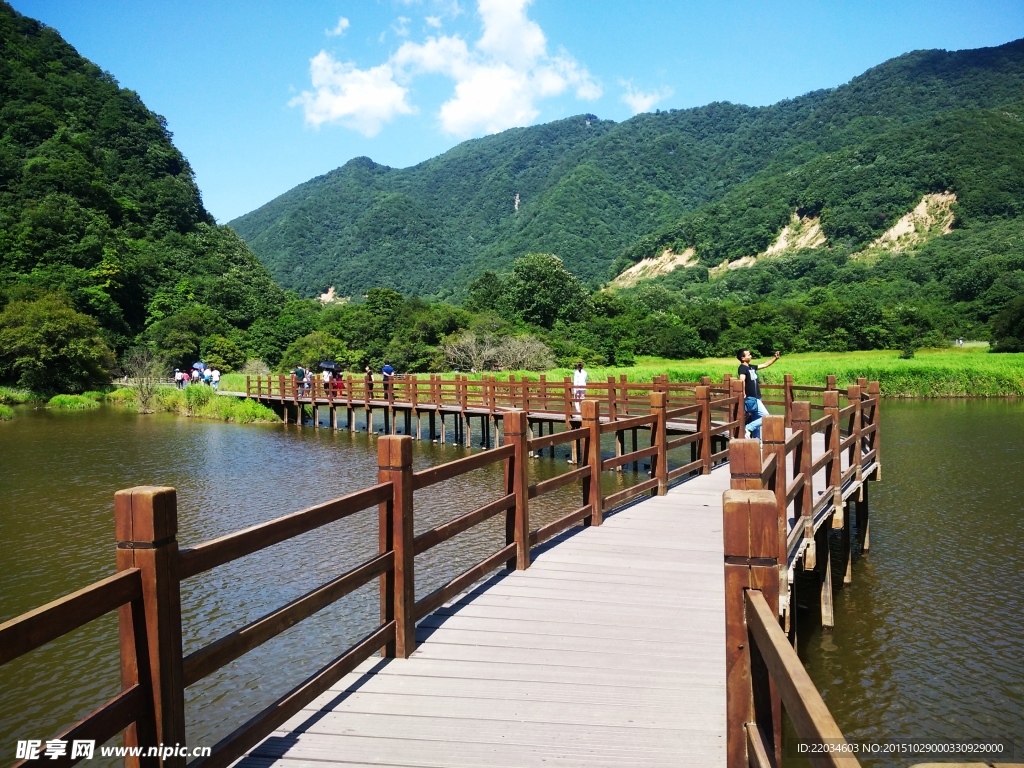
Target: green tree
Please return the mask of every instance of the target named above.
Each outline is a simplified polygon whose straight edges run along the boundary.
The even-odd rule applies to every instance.
[[[15,382],[20,386],[42,392],[81,392],[90,386],[108,383],[115,358],[101,337],[98,323],[92,318],[74,310],[66,296],[50,294],[31,301],[15,301],[8,303],[0,314],[0,381]]]
[[[588,292],[574,275],[568,271],[558,257],[550,254],[528,254],[514,262],[512,272],[506,282],[504,302],[523,321],[549,329],[558,321],[572,322],[587,316],[591,311]]]
[[[212,368],[216,368],[225,373],[240,369],[246,363],[246,353],[234,342],[223,335],[213,335],[205,338],[202,342],[200,352],[202,361]]]
[[[350,369],[354,367],[357,361],[354,354],[350,352],[342,341],[322,331],[315,331],[292,342],[285,351],[278,366],[279,370],[290,370],[300,365],[308,369],[314,369],[320,361],[331,360],[339,364],[343,368]]]

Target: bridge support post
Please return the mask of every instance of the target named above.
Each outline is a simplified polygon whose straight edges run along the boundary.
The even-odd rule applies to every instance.
[[[725,566],[727,709],[727,768],[745,768],[749,766],[747,728],[756,728],[766,744],[774,753],[775,765],[782,765],[782,709],[780,697],[747,626],[745,594],[747,590],[760,590],[775,616],[778,612],[779,539],[785,540],[785,531],[780,529],[775,496],[770,490],[732,490],[723,494]]]
[[[856,515],[858,534],[858,538],[862,552],[866,553],[870,549],[869,526],[869,504],[868,500],[869,496],[868,491],[870,484],[865,482],[862,487],[862,493],[856,502]]]
[[[126,731],[126,746],[154,746],[158,744],[186,744],[184,704],[184,685],[180,590],[177,568],[178,560],[176,492],[174,488],[142,486],[116,492],[114,501],[115,533],[117,540],[116,566],[118,571],[136,568],[141,569],[147,648],[134,649],[133,619],[130,605],[119,608],[119,626],[122,688],[130,686],[144,670],[135,666],[135,652],[148,660],[152,712],[155,722],[155,733],[139,732],[139,725]],[[185,768],[185,758],[175,756],[162,759],[163,768]],[[139,744],[140,739],[155,738],[154,744]]]
[[[588,430],[584,445],[584,451],[581,457],[581,462],[585,461],[590,467],[590,476],[583,479],[583,503],[591,506],[590,525],[601,525],[603,521],[603,498],[601,484],[602,471],[601,466],[601,426],[598,415],[598,402],[594,400],[582,400],[581,407],[582,427]]]
[[[395,642],[387,645],[384,650],[384,657],[408,658],[415,648],[415,591],[414,558],[412,440],[410,436],[385,436],[378,441],[378,483],[390,482],[394,485],[391,499],[382,503],[379,509],[379,552],[394,552],[394,567],[381,576],[381,623],[394,620],[396,624]]]
[[[667,493],[668,477],[668,459],[666,447],[666,416],[667,392],[651,392],[651,409],[656,418],[652,426],[652,444],[658,448],[657,452],[652,458],[652,476],[658,480],[657,488],[651,495],[663,496]]]
[[[525,570],[530,564],[530,523],[528,503],[529,483],[527,458],[528,420],[526,411],[517,410],[504,413],[504,430],[506,444],[511,443],[514,447],[514,455],[504,461],[505,477],[505,494],[515,494],[515,506],[506,512],[506,544],[517,543],[517,557],[506,564],[509,569]]]

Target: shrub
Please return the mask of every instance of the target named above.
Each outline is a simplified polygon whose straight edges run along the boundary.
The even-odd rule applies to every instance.
[[[0,387],[0,404],[9,405],[14,405],[21,404],[33,399],[37,399],[34,393],[26,389],[6,387]]]
[[[82,393],[82,397],[97,402],[101,402],[105,400],[107,395],[101,391],[91,390]]]
[[[0,421],[4,421],[13,419],[14,414],[14,409],[7,405],[0,404]]]
[[[135,389],[128,387],[120,387],[106,395],[107,402],[111,402],[125,404],[135,402]]]
[[[56,395],[49,400],[47,406],[49,408],[74,410],[100,407],[97,401],[86,398],[80,395],[63,395]]]
[[[214,394],[211,388],[203,385],[190,385],[184,389],[185,408],[189,415],[193,415],[197,411],[201,409],[208,404],[214,396]]]

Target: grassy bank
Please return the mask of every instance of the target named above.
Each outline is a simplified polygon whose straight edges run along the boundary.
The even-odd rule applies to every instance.
[[[67,410],[79,410],[99,407],[100,402],[103,398],[102,393],[86,393],[92,396],[80,395],[73,395],[61,394],[53,396],[47,403],[47,408]],[[98,399],[95,395],[99,395]]]
[[[859,376],[878,381],[884,397],[983,397],[1024,396],[1024,354],[990,354],[983,347],[950,350],[922,350],[911,359],[901,359],[898,351],[873,351],[842,353],[809,353],[784,356],[763,374],[765,382],[780,383],[784,374],[792,374],[797,384],[822,384],[828,374],[835,374],[840,388],[855,383]],[[737,360],[729,358],[680,361],[638,357],[637,365],[631,368],[602,368],[589,370],[591,381],[600,381],[611,375],[626,374],[631,380],[649,381],[656,375],[667,374],[672,381],[694,381],[704,374],[719,382],[725,373],[736,374]],[[549,377],[571,375],[571,369],[558,369],[548,373]]]
[[[254,401],[227,396],[219,396],[208,386],[188,386],[183,391],[170,387],[160,388],[157,392],[154,405],[157,410],[172,412],[185,416],[243,423],[266,422],[276,422],[280,420],[272,410]]]
[[[14,409],[7,405],[0,404],[0,421],[6,421],[12,419],[14,416]]]
[[[812,353],[785,355],[764,374],[764,382],[781,383],[784,374],[793,374],[796,384],[823,385],[826,375],[835,374],[840,388],[855,383],[860,376],[879,381],[883,397],[985,397],[1024,396],[1024,354],[990,354],[983,345],[959,349],[920,350],[912,359],[901,359],[899,351],[871,351],[840,353]],[[734,358],[679,360],[639,357],[633,367],[588,367],[590,382],[603,381],[609,376],[626,375],[631,381],[648,382],[658,375],[667,374],[672,381],[695,381],[706,375],[719,382],[725,373],[735,374],[738,363]],[[245,375],[227,374],[222,378],[221,389],[245,392]],[[512,375],[538,380],[539,372],[516,371],[497,374],[500,379]],[[548,379],[560,379],[573,373],[568,367],[546,371]]]

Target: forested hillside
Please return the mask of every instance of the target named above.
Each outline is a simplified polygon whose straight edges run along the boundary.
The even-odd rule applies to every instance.
[[[204,207],[189,164],[172,143],[164,119],[148,110],[135,92],[119,88],[114,78],[83,58],[54,31],[0,3],[0,383],[15,383],[44,390],[73,389],[108,378],[118,356],[132,345],[147,344],[165,354],[169,363],[190,363],[211,345],[244,362],[245,331],[257,317],[275,317],[284,303],[284,293],[231,229],[217,226]]]
[[[875,67],[847,84],[763,108],[722,104],[641,115],[619,124],[586,115],[467,142],[438,157],[408,169],[390,169],[363,157],[295,189],[231,223],[282,285],[310,296],[334,285],[340,295],[360,295],[369,287],[381,285],[416,295],[460,296],[469,280],[486,270],[507,270],[514,259],[532,251],[557,254],[569,270],[591,285],[607,280],[617,270],[667,244],[703,243],[701,256],[710,263],[764,248],[796,208],[819,209],[834,237],[859,241],[884,231],[926,192],[957,183],[962,207],[972,195],[986,207],[985,192],[968,189],[977,174],[990,176],[995,166],[983,143],[959,158],[953,135],[961,122],[983,137],[988,127],[971,121],[998,122],[998,116],[975,114],[1024,99],[1024,40],[996,48],[962,52],[925,51],[908,54]],[[691,213],[713,202],[735,207],[740,184],[756,179],[763,198],[743,211],[735,231],[705,230]],[[859,197],[823,180],[835,169],[847,174]],[[854,173],[867,156],[881,159],[872,173]],[[959,164],[953,168],[920,155],[935,151]],[[783,184],[790,171],[804,175]],[[910,137],[914,152],[901,145]]]

